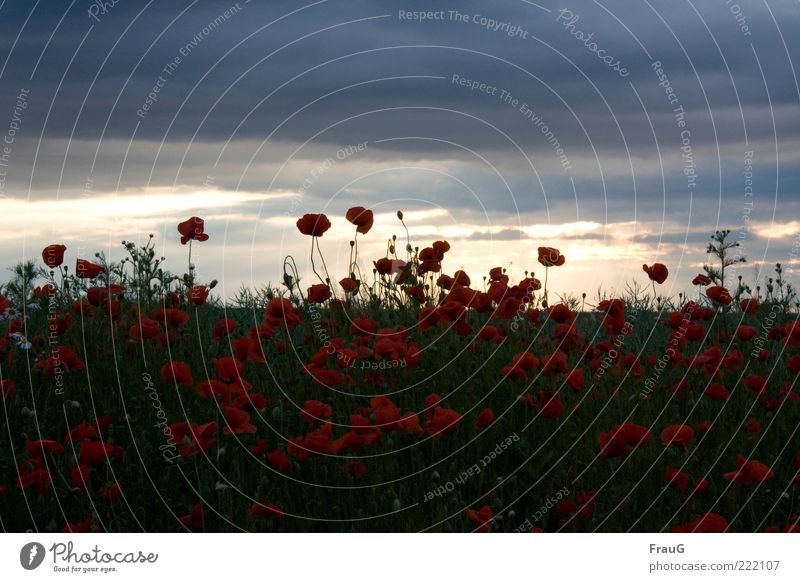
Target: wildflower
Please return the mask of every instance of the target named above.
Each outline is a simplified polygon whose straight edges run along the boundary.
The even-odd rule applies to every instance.
[[[649,278],[656,283],[663,284],[666,280],[668,276],[669,272],[666,266],[660,263],[655,263],[651,266],[644,264],[642,269],[647,273]]]
[[[694,431],[690,426],[684,425],[668,425],[661,433],[660,438],[662,443],[666,446],[682,446],[687,453],[688,451],[688,444],[694,439]]]
[[[199,242],[205,241],[209,239],[209,235],[204,232],[204,220],[198,217],[191,217],[183,222],[179,223],[177,228],[179,233],[181,236],[181,244],[184,245],[191,240],[195,240]]]
[[[565,264],[565,256],[561,254],[559,250],[551,247],[538,247],[538,259],[539,263],[546,267],[561,266]]]
[[[42,254],[43,262],[51,269],[58,267],[63,263],[66,246],[62,244],[54,244],[48,246],[43,249]]]
[[[743,455],[737,455],[736,460],[737,470],[722,474],[725,479],[741,484],[759,484],[774,476],[774,472],[766,465],[757,460],[747,461]]]
[[[706,289],[706,293],[707,297],[716,303],[727,306],[732,302],[732,298],[729,292],[726,288],[719,286],[713,286]]]
[[[346,214],[346,219],[351,223],[357,227],[356,229],[358,233],[367,234],[372,227],[374,218],[373,216],[373,212],[362,207],[351,207]]]
[[[84,279],[92,279],[105,272],[105,268],[101,265],[96,264],[86,260],[78,258],[76,262],[76,277]]]
[[[314,237],[320,237],[331,227],[331,223],[325,214],[306,214],[297,221],[296,225],[301,234]]]

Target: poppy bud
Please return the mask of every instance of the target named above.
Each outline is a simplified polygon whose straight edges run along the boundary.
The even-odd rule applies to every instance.
[[[398,219],[402,221],[404,216],[402,211],[398,209],[397,214]]]

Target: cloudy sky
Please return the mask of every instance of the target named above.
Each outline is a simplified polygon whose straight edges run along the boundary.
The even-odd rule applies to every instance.
[[[363,205],[376,211],[376,226],[359,244],[364,264],[385,254],[387,238],[405,235],[394,213],[403,209],[414,245],[425,246],[443,237],[453,245],[443,268],[451,273],[462,266],[475,279],[500,264],[520,277],[525,269],[541,270],[534,257],[537,245],[557,246],[567,255],[567,265],[552,276],[556,291],[594,294],[600,288],[621,290],[629,280],[646,281],[641,263],[664,262],[673,273],[663,292],[677,294],[703,266],[707,238],[715,229],[730,228],[749,261],[741,272],[749,280],[766,277],[775,261],[797,269],[800,246],[800,91],[795,63],[800,55],[800,2],[792,1],[675,0],[437,2],[341,0],[248,2],[169,0],[99,2],[30,0],[0,2],[0,265],[38,256],[45,243],[64,242],[70,261],[102,251],[116,261],[123,256],[120,241],[144,239],[152,232],[171,269],[180,272],[187,256],[174,225],[192,215],[204,217],[211,239],[194,248],[201,280],[220,279],[222,293],[280,280],[284,255],[293,255],[305,274],[310,243],[293,226],[302,213],[326,212],[334,225],[320,242],[333,276],[345,276],[352,229],[343,217],[348,206]]]

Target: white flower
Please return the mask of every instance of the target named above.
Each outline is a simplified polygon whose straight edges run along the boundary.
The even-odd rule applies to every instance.
[[[22,333],[18,332],[13,332],[15,333],[10,334],[10,337],[15,340],[17,347],[24,350],[31,349],[32,345]]]

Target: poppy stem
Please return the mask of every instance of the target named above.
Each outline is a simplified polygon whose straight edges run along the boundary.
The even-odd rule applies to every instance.
[[[312,272],[317,276],[320,281],[324,284],[325,282],[324,280],[316,270],[316,266],[314,260],[314,242],[317,237],[312,237],[312,243],[311,247],[310,260],[312,268]]]
[[[63,269],[60,265],[59,267],[59,271],[61,276],[61,288],[66,299],[67,296],[68,298],[68,289],[65,281],[65,277]]]
[[[544,293],[544,307],[549,307],[547,298],[548,292],[547,285],[548,279],[549,267],[546,266],[545,269]]]
[[[193,284],[192,261],[191,263],[192,249],[192,245],[193,239],[189,239],[188,261],[188,268],[189,280],[190,284]]]
[[[326,276],[326,280],[323,280],[322,283],[328,285],[334,298],[336,298],[336,292],[334,286],[330,284],[331,278],[328,271],[326,264],[319,245],[319,237],[315,237],[312,241],[312,255],[313,253],[313,244],[314,240],[316,241],[317,249],[318,254],[322,263],[323,269]]]
[[[356,229],[356,233],[354,239],[350,248],[350,253],[348,267],[348,274],[353,271],[354,258],[354,254],[355,248],[357,244],[357,237],[358,233]]]

